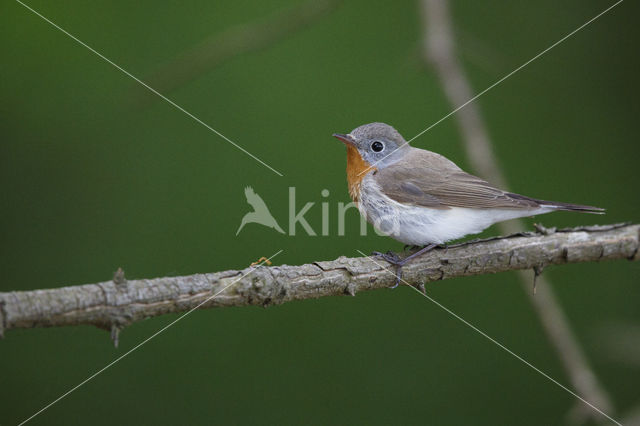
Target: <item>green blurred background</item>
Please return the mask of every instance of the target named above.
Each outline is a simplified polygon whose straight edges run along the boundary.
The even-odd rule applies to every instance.
[[[259,225],[248,225],[235,237],[240,220],[249,209],[242,189],[249,184],[263,197],[283,228],[287,223],[288,186],[296,186],[298,203],[316,202],[306,219],[320,231],[322,190],[328,188],[331,207],[347,201],[344,147],[329,136],[371,121],[387,121],[409,138],[451,111],[434,73],[421,59],[422,22],[415,1],[344,1],[300,29],[261,49],[233,56],[166,93],[170,98],[283,173],[281,178],[159,98],[16,2],[5,0],[0,4],[0,171],[2,178],[0,291],[38,289],[108,280],[120,265],[130,279],[244,268],[257,259],[284,250],[274,263],[299,264],[378,250],[401,249],[401,243],[373,234],[358,236],[359,216],[353,208],[347,216],[347,236],[338,237],[333,209],[331,236],[283,235]],[[564,424],[576,399],[407,288],[273,306],[197,311],[33,420],[32,424],[251,424]],[[637,187],[638,141],[638,4],[628,0],[478,100],[512,190],[532,196],[607,207],[606,217],[559,213],[535,219],[551,227],[639,220],[640,204]],[[142,80],[204,40],[235,26],[263,22],[301,1],[153,2],[30,0],[27,4]],[[177,317],[163,316],[132,325],[122,333],[116,350],[105,332],[89,326],[9,331],[0,346],[0,425],[18,423]],[[616,405],[615,418],[622,418],[640,403],[640,363],[620,353],[616,332],[640,323],[640,264],[621,261],[556,267],[545,270],[594,369]],[[612,4],[601,0],[523,1],[454,2],[453,10],[461,58],[477,93]],[[570,383],[513,273],[442,281],[427,285],[430,295],[561,382]],[[450,118],[413,143],[440,153],[468,168],[455,120]]]

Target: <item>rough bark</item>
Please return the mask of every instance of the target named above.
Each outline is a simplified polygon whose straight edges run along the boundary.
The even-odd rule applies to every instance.
[[[117,274],[112,281],[51,289],[0,293],[0,331],[18,328],[46,327],[89,324],[112,331],[115,340],[120,329],[134,322],[151,317],[190,310],[233,282],[238,281],[219,295],[203,304],[202,308],[256,305],[265,306],[305,299],[341,295],[354,295],[359,292],[392,286],[396,278],[379,264],[389,265],[379,259],[341,257],[332,261],[322,261],[296,266],[289,265],[249,268],[242,271],[231,270],[222,272],[150,279],[126,280],[123,274]],[[640,225],[619,224],[613,225],[566,229],[542,233],[525,233],[461,244],[433,251],[407,264],[403,270],[405,279],[415,285],[457,277],[529,269],[550,265],[620,259],[639,260]]]

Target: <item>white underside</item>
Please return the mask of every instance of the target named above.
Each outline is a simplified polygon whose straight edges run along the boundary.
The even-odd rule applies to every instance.
[[[495,223],[506,220],[551,212],[555,209],[551,207],[544,207],[532,209],[480,209],[453,207],[446,209],[437,209],[406,205],[397,202],[384,195],[370,174],[364,178],[360,190],[360,201],[357,206],[361,213],[378,231],[406,244],[415,245],[440,244],[472,234],[478,233]]]

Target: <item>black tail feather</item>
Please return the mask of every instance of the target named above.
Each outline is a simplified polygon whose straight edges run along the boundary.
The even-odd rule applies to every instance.
[[[605,209],[593,206],[584,205],[568,203],[551,201],[539,200],[535,200],[543,207],[548,207],[553,208],[558,210],[573,211],[596,214],[605,214]]]
[[[554,209],[568,211],[573,211],[596,214],[605,214],[605,209],[593,206],[553,201],[543,200],[532,198],[518,194],[512,193],[505,194],[514,199],[523,200],[537,204],[541,207],[553,208]]]

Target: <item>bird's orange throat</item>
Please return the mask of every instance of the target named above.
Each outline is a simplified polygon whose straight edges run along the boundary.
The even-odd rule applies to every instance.
[[[352,199],[356,203],[358,203],[360,198],[360,186],[363,179],[367,174],[377,169],[362,158],[355,146],[347,145],[347,169],[346,167],[349,193]]]

